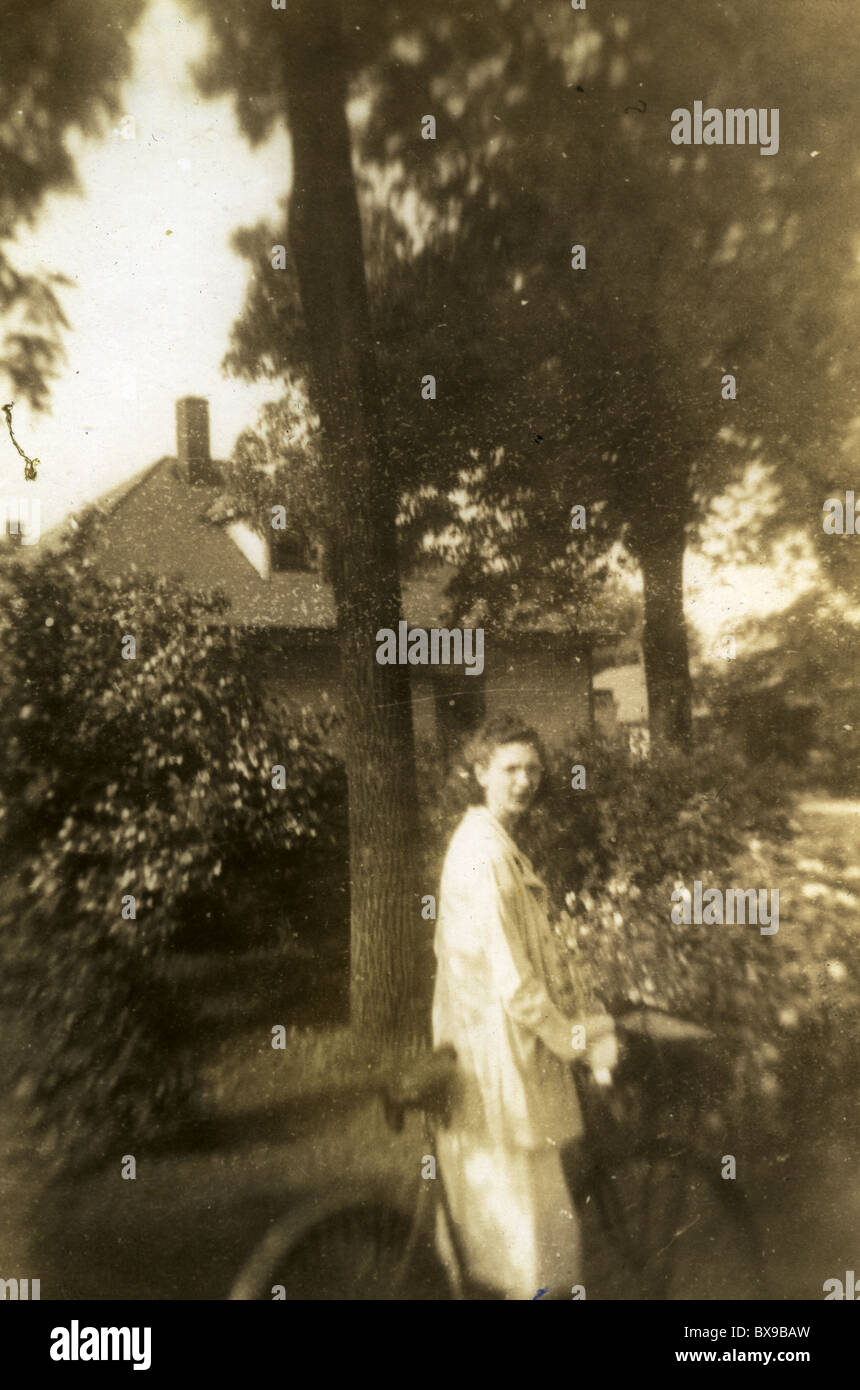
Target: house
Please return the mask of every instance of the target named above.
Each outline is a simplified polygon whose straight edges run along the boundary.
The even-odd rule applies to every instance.
[[[647,752],[649,744],[648,706],[644,670],[641,662],[624,664],[603,669],[593,677],[596,726],[608,736],[623,734],[631,751],[642,754]]]
[[[161,458],[99,501],[107,519],[95,546],[93,560],[106,577],[126,576],[132,566],[179,578],[196,587],[222,587],[232,606],[222,620],[242,632],[250,660],[261,663],[268,692],[277,702],[339,707],[339,661],[333,595],[304,536],[286,531],[262,537],[242,521],[213,522],[210,516],[221,489],[220,466],[210,455],[208,402],[189,396],[176,402],[177,456]],[[504,707],[523,713],[549,742],[563,745],[593,725],[591,644],[551,620],[517,632],[513,638],[496,638],[486,630],[483,673],[466,675],[463,666],[411,667],[415,736],[445,750],[484,716]],[[403,613],[410,627],[444,627],[445,589],[452,571],[436,562],[403,576]],[[375,633],[368,633],[368,643],[376,649]]]

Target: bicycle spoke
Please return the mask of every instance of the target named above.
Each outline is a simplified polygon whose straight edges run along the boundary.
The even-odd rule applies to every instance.
[[[745,1299],[763,1296],[760,1262],[754,1229],[741,1194],[720,1187],[718,1175],[708,1174],[698,1158],[687,1151],[673,1154],[652,1150],[618,1163],[596,1177],[596,1198],[584,1211],[587,1269],[593,1297],[619,1299]]]
[[[287,1300],[322,1300],[379,1301],[449,1297],[447,1285],[435,1255],[418,1241],[410,1242],[410,1222],[401,1212],[383,1205],[347,1207],[311,1225],[291,1242],[273,1268],[272,1285],[283,1284]]]

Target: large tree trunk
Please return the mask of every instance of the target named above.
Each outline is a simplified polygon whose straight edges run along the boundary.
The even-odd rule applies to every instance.
[[[649,723],[652,743],[667,743],[687,749],[692,741],[692,684],[689,671],[689,653],[683,602],[683,570],[685,539],[683,528],[670,530],[656,525],[652,544],[637,546],[637,557],[643,574],[644,596],[643,654],[649,709]]]
[[[345,108],[345,78],[340,33],[340,7],[336,0],[314,0],[313,5],[296,4],[284,46],[285,79],[293,154],[293,184],[289,212],[289,233],[309,343],[312,395],[321,420],[332,513],[330,560],[339,634],[349,790],[351,897],[351,1005],[353,1025],[378,1041],[403,1035],[414,1026],[414,967],[418,901],[423,888],[415,878],[416,784],[408,666],[380,666],[376,661],[376,632],[383,627],[396,628],[402,614],[396,531],[396,490],[385,451],[357,200]]]

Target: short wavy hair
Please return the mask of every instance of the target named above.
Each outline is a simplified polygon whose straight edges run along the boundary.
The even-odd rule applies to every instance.
[[[468,786],[471,801],[484,801],[484,792],[475,775],[475,766],[486,766],[498,747],[513,743],[520,743],[532,746],[539,755],[545,774],[548,764],[546,750],[538,732],[524,719],[515,713],[499,711],[483,721],[463,746],[459,761],[459,776]]]

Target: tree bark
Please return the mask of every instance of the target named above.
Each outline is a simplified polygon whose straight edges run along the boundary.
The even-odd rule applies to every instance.
[[[656,526],[655,543],[638,547],[637,557],[643,574],[644,605],[643,655],[649,710],[649,724],[652,744],[670,744],[689,750],[692,740],[692,684],[689,671],[689,651],[683,603],[683,565],[686,541],[683,528],[669,531]]]
[[[376,632],[383,627],[396,629],[402,612],[396,533],[396,490],[385,449],[357,199],[345,107],[346,83],[338,0],[314,0],[313,6],[297,3],[284,45],[284,70],[293,157],[293,184],[289,208],[289,235],[308,338],[313,402],[321,420],[332,517],[329,559],[338,623],[349,792],[351,900],[351,1014],[354,1027],[377,1041],[404,1036],[415,1028],[413,980],[419,897],[423,889],[414,872],[417,814],[409,667],[376,663]]]

